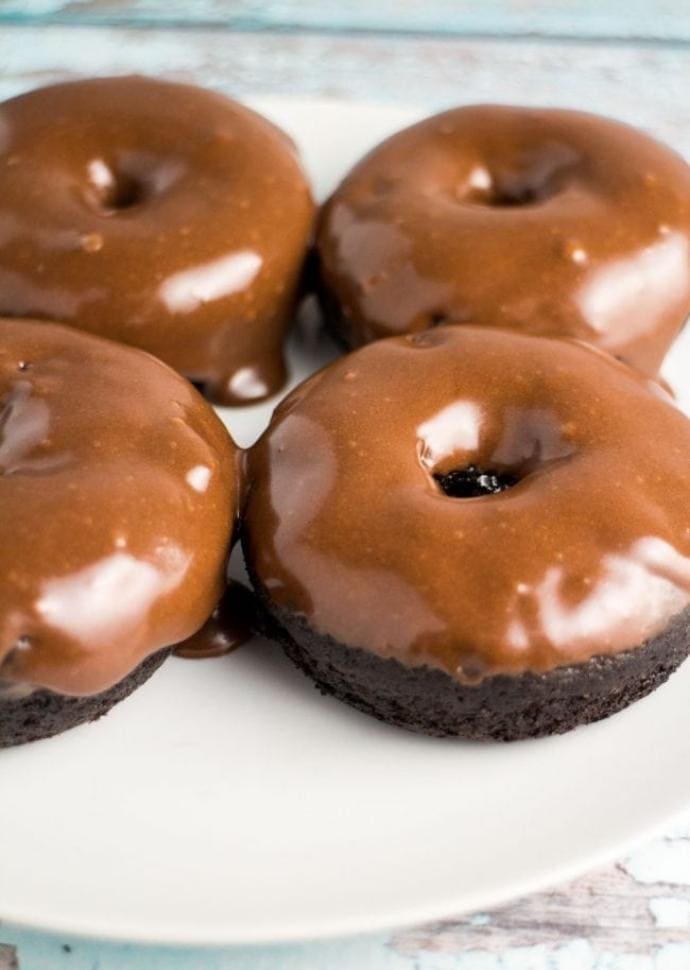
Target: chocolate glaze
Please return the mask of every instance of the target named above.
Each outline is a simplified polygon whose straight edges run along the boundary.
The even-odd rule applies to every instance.
[[[188,382],[148,354],[64,327],[34,321],[1,319],[0,324],[0,683],[47,688],[66,695],[96,694],[120,681],[149,655],[189,637],[204,624],[224,589],[226,562],[237,513],[238,491],[236,448],[218,418]]]
[[[243,530],[250,573],[275,610],[294,614],[320,635],[416,666],[440,667],[466,685],[498,673],[541,672],[634,648],[657,634],[690,603],[690,422],[655,385],[610,357],[580,343],[470,327],[441,327],[428,332],[376,342],[330,365],[299,387],[277,409],[270,427],[250,453],[248,491]],[[500,477],[506,487],[496,493],[462,499],[445,494],[438,478],[471,467]]]
[[[420,331],[441,323],[475,323],[535,334],[576,337],[622,358],[647,375],[653,376],[690,310],[690,169],[680,156],[633,128],[587,113],[486,105],[458,108],[423,121],[387,139],[356,166],[325,205],[320,221],[318,244],[323,288],[337,318],[333,321],[351,347],[388,335]]]
[[[56,84],[12,99],[0,105],[0,312],[10,316],[50,318],[148,350],[196,382],[218,403],[236,404],[260,399],[280,389],[285,377],[281,343],[293,311],[313,215],[310,192],[291,140],[264,118],[215,92],[141,77],[120,77]]]
[[[256,604],[254,594],[239,582],[231,581],[218,605],[202,628],[185,641],[177,646],[174,651],[175,655],[188,659],[202,659],[220,657],[232,652],[251,639],[257,629],[257,622]]]

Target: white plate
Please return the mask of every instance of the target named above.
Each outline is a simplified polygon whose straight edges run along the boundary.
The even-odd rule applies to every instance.
[[[515,896],[562,880],[618,854],[690,804],[690,664],[653,695],[607,721],[556,738],[502,746],[424,739],[387,727],[322,696],[270,644],[256,641],[227,658],[202,663],[171,659],[151,681],[99,723],[46,741],[0,753],[0,918],[62,932],[161,943],[225,944],[292,940],[377,930],[490,907]],[[419,112],[335,104],[264,101],[258,104],[295,133],[322,194],[363,149]],[[271,404],[223,414],[239,442],[248,445],[269,419]],[[333,347],[296,340],[291,350],[295,379],[333,355]],[[674,352],[668,374],[677,386],[690,369],[690,333]]]

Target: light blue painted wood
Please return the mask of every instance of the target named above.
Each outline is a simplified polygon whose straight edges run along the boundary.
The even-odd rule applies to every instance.
[[[16,947],[20,970],[127,970],[421,970],[421,966],[412,955],[402,957],[389,947],[383,937],[340,942],[298,945],[286,947],[246,947],[222,950],[182,949],[159,947],[148,948],[114,944],[71,941],[66,945],[63,938],[20,931],[0,929],[0,939]]]
[[[640,38],[673,41],[690,41],[690,0],[573,0],[483,0],[350,0],[274,0],[264,3],[258,0],[92,0],[0,0],[0,20],[6,19],[106,24],[221,24],[234,29],[286,29],[290,30],[424,32],[470,36],[491,35],[597,38]]]
[[[454,104],[489,101],[593,109],[646,129],[690,157],[690,46],[593,44],[557,41],[440,39],[381,35],[283,34],[266,31],[251,34],[199,29],[171,30],[54,26],[34,27],[0,26],[0,98],[68,76],[117,74],[140,71],[207,85],[240,97],[273,94],[333,96],[349,99],[418,104],[431,110]]]

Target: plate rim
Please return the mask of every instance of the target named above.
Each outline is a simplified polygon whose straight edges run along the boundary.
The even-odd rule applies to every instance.
[[[220,927],[212,932],[206,927],[198,933],[190,925],[178,924],[172,933],[170,927],[156,926],[145,933],[133,925],[129,928],[121,924],[117,930],[89,922],[88,927],[67,919],[37,920],[3,906],[0,916],[0,926],[108,943],[153,946],[170,946],[186,949],[220,949],[251,946],[255,947],[326,942],[397,931],[455,919],[469,914],[487,912],[501,907],[514,900],[542,892],[555,885],[568,883],[587,872],[606,865],[628,854],[642,843],[658,838],[665,829],[687,816],[687,804],[621,840],[541,876],[533,876],[520,884],[516,878],[509,881],[501,893],[478,892],[473,899],[463,892],[463,902],[427,903],[424,907],[408,905],[409,911],[373,918],[366,924],[358,917],[333,919],[316,930],[294,921],[277,931],[224,932]]]

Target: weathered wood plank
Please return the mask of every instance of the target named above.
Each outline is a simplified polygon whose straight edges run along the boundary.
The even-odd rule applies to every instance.
[[[330,95],[343,98],[416,103],[431,107],[474,101],[499,101],[591,108],[647,128],[690,156],[690,48],[521,41],[418,39],[372,36],[249,33],[239,34],[224,31],[48,27],[40,29],[6,25],[0,29],[0,98],[61,77],[143,71],[210,85],[244,97],[262,94]]]
[[[645,845],[617,864],[589,874],[564,886],[522,898],[486,913],[473,914],[397,934],[391,942],[398,953],[413,955],[423,953],[484,954],[488,960],[481,970],[500,970],[502,963],[489,962],[489,955],[496,956],[524,948],[535,948],[535,961],[528,966],[540,969],[555,966],[548,958],[558,953],[579,955],[571,966],[578,969],[629,967],[639,970],[666,965],[659,955],[676,954],[667,966],[684,970],[690,966],[690,821],[686,819],[669,828],[668,834]]]
[[[599,38],[640,38],[690,41],[690,0],[678,0],[674,3],[651,3],[646,0],[629,0],[625,3],[602,3],[597,0],[580,0],[570,3],[557,0],[485,0],[481,4],[470,0],[367,0],[273,0],[264,4],[256,0],[196,0],[192,3],[181,0],[5,0],[0,6],[0,18],[47,20],[76,23],[223,24],[238,29],[271,29],[350,30],[405,32],[421,31],[464,35],[530,35]]]
[[[18,966],[16,952],[15,948],[0,943],[0,970],[18,970]]]
[[[690,887],[637,883],[621,864],[594,873],[547,893],[531,895],[485,914],[476,914],[428,926],[419,931],[401,933],[394,940],[399,952],[411,954],[429,950],[459,953],[477,950],[500,954],[511,947],[540,946],[560,946],[585,938],[596,955],[611,952],[618,954],[652,955],[659,947],[690,941]]]

